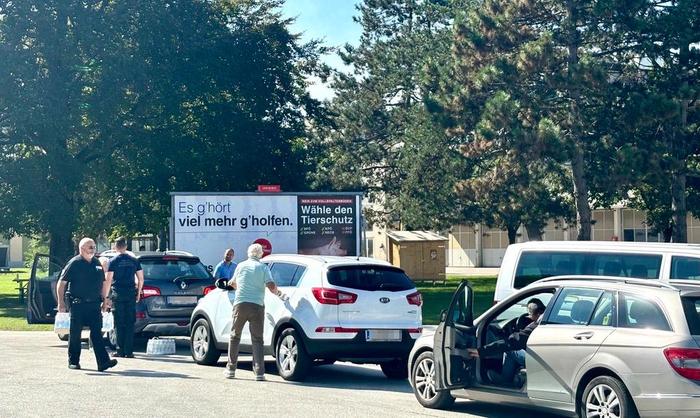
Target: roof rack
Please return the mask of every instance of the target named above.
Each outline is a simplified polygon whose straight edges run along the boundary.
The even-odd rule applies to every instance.
[[[678,288],[668,283],[662,282],[657,279],[644,279],[624,277],[606,276],[578,275],[568,275],[564,276],[553,276],[541,279],[533,283],[538,283],[554,281],[578,281],[582,280],[587,281],[600,281],[622,283],[633,284],[637,285],[678,290]]]

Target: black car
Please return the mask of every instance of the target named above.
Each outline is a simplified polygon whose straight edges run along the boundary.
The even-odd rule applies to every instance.
[[[135,334],[147,337],[158,335],[188,335],[190,316],[199,299],[215,288],[213,278],[197,256],[181,251],[166,251],[164,252],[147,252],[135,254],[141,264],[144,274],[143,296],[140,302],[136,304],[136,313]],[[27,320],[29,324],[42,323],[53,323],[56,312],[56,284],[63,265],[43,254],[37,254],[34,260],[28,286]],[[115,256],[117,252],[109,251],[101,255],[110,258]],[[114,342],[114,336],[110,335],[110,342]]]

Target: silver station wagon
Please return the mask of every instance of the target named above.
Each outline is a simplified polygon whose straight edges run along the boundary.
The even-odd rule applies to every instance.
[[[586,418],[675,417],[700,417],[700,282],[662,282],[615,277],[571,276],[547,278],[531,284],[491,308],[474,321],[472,311],[472,291],[467,282],[460,283],[448,309],[441,314],[441,321],[433,333],[426,329],[411,351],[408,364],[410,382],[417,400],[427,408],[448,408],[456,397],[542,409]],[[508,356],[515,351],[494,353],[483,348],[513,341],[515,335],[522,337],[522,326],[533,310],[532,299],[538,299],[546,307],[541,315],[528,325],[530,331],[523,354],[525,365],[511,373],[505,373]]]

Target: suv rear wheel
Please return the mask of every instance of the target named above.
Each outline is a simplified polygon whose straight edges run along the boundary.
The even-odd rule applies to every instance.
[[[293,381],[300,381],[305,379],[310,367],[312,360],[305,350],[298,332],[292,328],[288,328],[281,333],[277,341],[275,353],[276,353],[276,363],[279,374],[283,379]]]
[[[584,418],[636,418],[639,416],[629,393],[624,385],[619,379],[609,376],[598,376],[590,381],[587,385],[580,400],[579,417]]]
[[[449,407],[455,402],[455,398],[451,395],[449,390],[443,391],[437,391],[435,388],[435,368],[433,354],[430,350],[419,355],[413,367],[411,375],[411,381],[414,394],[420,404],[425,407],[436,409],[443,409]]]
[[[191,337],[191,351],[193,359],[199,364],[206,365],[213,365],[217,364],[221,354],[215,345],[214,338],[212,334],[207,319],[201,318],[197,320],[192,328]]]

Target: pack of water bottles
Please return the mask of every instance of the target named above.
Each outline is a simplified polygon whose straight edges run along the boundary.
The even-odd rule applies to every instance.
[[[168,355],[176,353],[176,349],[175,340],[171,338],[160,338],[156,337],[148,340],[146,354],[154,356],[161,355]]]
[[[102,315],[102,332],[104,333],[112,331],[114,328],[114,317],[112,312],[103,312]]]
[[[70,328],[70,313],[64,312],[60,312],[55,315],[54,330],[55,332],[62,335],[69,334]]]

